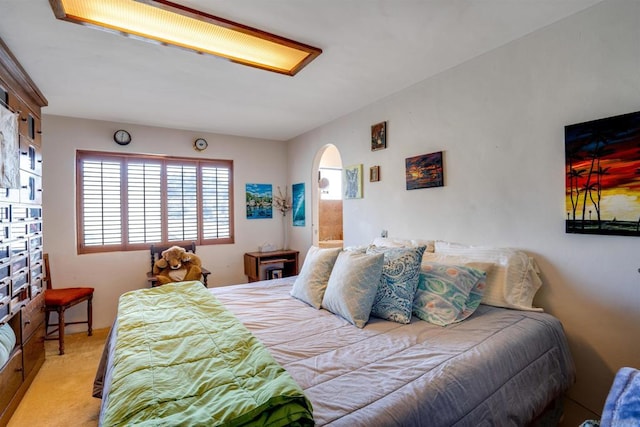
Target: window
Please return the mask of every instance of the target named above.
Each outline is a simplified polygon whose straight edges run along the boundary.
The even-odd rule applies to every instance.
[[[320,198],[323,200],[342,200],[342,169],[320,167],[319,171],[320,181]]]
[[[78,225],[78,253],[83,253],[146,249],[151,244],[182,244],[195,241],[197,245],[233,243],[233,162],[229,160],[201,160],[160,156],[119,154],[77,151]]]

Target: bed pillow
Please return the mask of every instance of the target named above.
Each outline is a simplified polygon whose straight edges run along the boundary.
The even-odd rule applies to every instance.
[[[342,317],[359,328],[363,328],[368,321],[382,272],[384,254],[368,254],[359,252],[343,251],[338,256],[330,276],[329,281],[322,302],[322,307]]]
[[[15,346],[16,342],[16,336],[12,327],[8,324],[3,324],[5,325],[0,326],[0,346],[5,348],[10,353]]]
[[[4,365],[8,362],[10,355],[10,354],[4,346],[0,346],[0,368],[4,367]]]
[[[301,270],[294,283],[290,295],[310,305],[315,308],[320,309],[329,278],[335,262],[341,250],[340,248],[328,248],[324,249],[312,246],[307,253]]]
[[[372,246],[367,250],[368,254],[384,253],[384,262],[379,285],[370,315],[403,324],[410,323],[413,301],[419,280],[422,257],[425,250],[425,246],[416,247],[394,248]]]
[[[9,324],[4,325],[0,326],[0,367],[4,366],[9,359],[11,353],[15,346],[16,342],[16,338],[15,334],[13,330]]]
[[[539,270],[533,259],[522,251],[511,248],[499,248],[480,246],[468,246],[449,242],[435,241],[436,255],[452,255],[460,257],[458,261],[471,262],[477,261],[494,263],[495,266],[487,278],[486,289],[481,303],[493,306],[532,311],[542,311],[542,309],[533,307],[533,300],[542,283],[538,274]]]
[[[425,252],[434,252],[435,248],[435,240],[411,239],[392,238],[376,237],[372,243],[374,246],[381,247],[417,247],[424,246],[426,247]]]
[[[478,281],[474,287],[472,288],[466,301],[463,310],[458,315],[455,322],[459,322],[467,318],[474,313],[480,304],[486,288],[486,282],[488,275],[495,265],[491,263],[471,262],[463,265],[485,272],[485,277]]]
[[[459,321],[458,318],[465,307],[471,291],[479,281],[486,277],[486,273],[471,267],[441,264],[432,262],[423,262],[419,283],[413,303],[413,313],[421,319],[437,325],[444,326]]]

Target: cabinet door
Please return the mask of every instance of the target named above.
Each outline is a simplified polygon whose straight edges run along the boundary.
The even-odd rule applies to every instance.
[[[27,171],[40,176],[42,173],[42,159],[41,150],[39,146],[32,142],[22,135],[20,135],[20,141],[19,145],[20,155],[20,169]]]
[[[9,403],[23,382],[22,359],[22,351],[17,350],[4,367],[5,368],[0,369],[0,411],[2,411]]]
[[[25,378],[30,374],[34,367],[41,365],[44,361],[45,357],[45,325],[43,321],[28,339],[24,345],[23,348],[24,374]]]
[[[23,343],[25,343],[31,339],[31,335],[44,323],[44,294],[40,294],[23,308],[22,317],[22,328]]]
[[[42,177],[22,170],[20,170],[20,203],[35,204],[42,205]]]

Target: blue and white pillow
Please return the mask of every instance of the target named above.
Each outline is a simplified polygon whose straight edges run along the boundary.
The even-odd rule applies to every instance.
[[[380,282],[371,313],[374,316],[399,323],[406,324],[410,322],[414,297],[419,283],[422,257],[426,247],[382,247],[372,246],[366,250],[368,254],[384,253],[384,263]]]
[[[0,326],[0,367],[4,366],[8,360],[12,351],[16,344],[16,338],[15,334],[13,330],[9,324],[4,325]]]
[[[384,254],[370,254],[354,251],[344,251],[339,254],[332,271],[329,280],[322,302],[322,307],[335,314],[345,319],[359,328],[363,328],[369,319],[373,302],[377,292],[383,266]]]
[[[427,262],[423,262],[418,286],[413,303],[413,313],[421,319],[437,325],[444,326],[461,320],[461,314],[465,309],[472,289],[482,280],[486,279],[486,272],[474,268],[458,265],[449,265]],[[471,302],[475,303],[475,299]]]
[[[466,319],[472,314],[473,314],[480,304],[485,292],[486,287],[487,277],[494,265],[493,263],[472,262],[464,264],[466,267],[470,267],[485,272],[485,278],[478,281],[471,290],[463,309],[456,318],[455,322],[459,322]]]

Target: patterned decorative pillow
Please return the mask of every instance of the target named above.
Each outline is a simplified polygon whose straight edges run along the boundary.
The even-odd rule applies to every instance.
[[[413,301],[420,277],[422,257],[426,246],[397,248],[372,246],[367,249],[368,254],[384,253],[384,263],[379,286],[372,309],[371,314],[377,317],[403,324],[410,323]]]
[[[321,309],[322,300],[335,262],[340,252],[340,248],[329,248],[323,249],[313,246],[308,251],[300,272],[295,281],[290,293],[290,295],[318,309]]]
[[[495,266],[491,263],[472,262],[463,265],[485,272],[485,278],[479,280],[471,290],[469,296],[466,301],[464,309],[457,315],[455,322],[459,322],[466,319],[472,314],[473,314],[480,304],[484,294],[486,287],[487,276],[492,268]]]
[[[10,354],[7,349],[3,346],[0,346],[0,368],[2,368],[7,362],[9,360]]]
[[[384,254],[374,254],[370,255],[365,253],[349,251],[344,251],[339,254],[332,271],[329,280],[322,302],[322,307],[333,313],[342,317],[359,328],[363,328],[368,321],[381,277],[384,260]]]
[[[471,291],[478,282],[486,277],[486,273],[471,267],[440,264],[427,262],[423,262],[418,288],[413,303],[413,313],[420,318],[431,323],[443,326],[456,322],[459,315],[464,310]]]
[[[13,330],[9,324],[4,325],[0,326],[0,368],[4,366],[9,359],[11,353],[16,343],[16,338],[15,334]]]
[[[13,330],[9,324],[5,324],[0,327],[0,345],[6,349],[8,353],[11,353],[16,343],[17,338]]]

